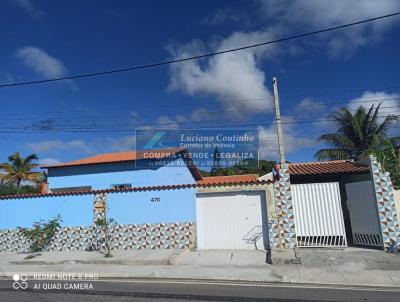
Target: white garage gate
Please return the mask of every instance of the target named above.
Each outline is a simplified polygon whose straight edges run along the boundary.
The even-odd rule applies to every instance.
[[[196,201],[196,222],[197,246],[199,250],[220,249],[254,249],[258,244],[258,248],[268,248],[269,244],[267,214],[267,209],[265,195],[265,191],[246,191],[244,192],[202,193],[198,193]]]
[[[299,247],[346,247],[347,243],[340,194],[339,185],[336,181],[331,183],[291,184],[297,241]]]

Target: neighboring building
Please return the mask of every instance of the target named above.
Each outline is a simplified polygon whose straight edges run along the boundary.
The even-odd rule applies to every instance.
[[[113,189],[118,190],[129,189],[135,187],[166,186],[180,184],[192,184],[201,179],[201,175],[197,169],[193,164],[186,149],[179,148],[171,149],[140,151],[129,151],[123,152],[102,154],[78,160],[60,164],[43,166],[42,168],[48,170],[48,192],[55,192],[86,191],[94,190]]]
[[[279,164],[275,167],[278,177],[285,176],[286,186],[281,186],[276,192],[292,210],[293,222],[291,230],[294,235],[296,246],[315,247],[344,247],[350,245],[383,248],[387,249],[393,244],[400,241],[400,229],[396,209],[394,192],[389,173],[385,172],[375,157],[371,156],[366,160],[358,163],[348,160],[343,160],[303,163],[293,163],[285,164],[285,169],[281,170]]]

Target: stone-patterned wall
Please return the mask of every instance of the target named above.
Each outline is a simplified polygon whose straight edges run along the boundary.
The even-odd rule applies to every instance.
[[[389,173],[383,171],[381,165],[374,156],[370,156],[370,163],[372,179],[374,186],[377,205],[378,212],[382,233],[383,242],[385,250],[389,249],[390,245],[395,242],[400,243],[400,228],[396,210],[393,191],[394,191]]]
[[[269,235],[270,247],[273,248],[280,248],[281,245],[279,237],[278,223],[276,219],[271,219],[268,224],[269,228]]]
[[[121,225],[111,226],[110,231],[111,236],[110,245],[112,250],[129,250],[152,249],[169,249],[176,248],[183,249],[187,248],[192,249],[195,243],[195,224],[191,222],[186,222],[174,223],[138,224]],[[60,228],[45,250],[51,251],[83,251],[102,238],[101,234],[96,229],[96,227],[89,226],[69,227]],[[18,229],[8,229],[4,230],[0,230],[0,252],[28,252],[30,244],[28,240],[24,238]]]
[[[277,227],[277,231],[275,232],[272,231],[272,236],[270,240],[272,240],[271,245],[275,245],[276,240],[280,248],[294,248],[297,244],[295,228],[295,223],[293,210],[292,197],[290,185],[290,176],[288,170],[288,163],[283,163],[279,171],[279,178],[274,184],[274,195],[276,210],[277,219],[275,220],[278,222]],[[274,238],[275,235],[277,238]],[[271,227],[270,232],[271,234]]]

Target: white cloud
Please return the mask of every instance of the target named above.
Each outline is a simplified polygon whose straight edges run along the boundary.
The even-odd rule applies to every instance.
[[[67,150],[77,150],[85,153],[89,153],[92,151],[91,150],[86,142],[82,140],[73,140],[69,141],[55,140],[46,140],[48,141],[44,141],[32,143],[27,143],[27,147],[36,153],[43,152],[57,152]]]
[[[380,112],[381,116],[380,121],[383,121],[384,117],[392,114],[396,115],[400,115],[400,94],[392,93],[392,94],[384,92],[383,91],[379,92],[365,91],[360,97],[350,100],[348,104],[348,109],[354,111],[361,105],[368,109],[373,105],[376,107],[381,103]]]
[[[319,135],[323,133],[334,132],[337,130],[337,125],[332,119],[331,113],[337,112],[343,107],[347,108],[354,114],[359,106],[364,106],[367,110],[373,105],[378,106],[381,102],[380,113],[383,117],[379,118],[379,122],[383,121],[384,117],[391,114],[400,115],[400,94],[393,93],[365,91],[360,97],[352,99],[346,104],[340,105],[335,105],[330,107],[329,110],[325,110],[321,111],[321,115],[317,118],[316,118],[314,123],[312,123],[312,127],[314,132]],[[309,118],[310,120],[313,118]]]
[[[36,73],[47,78],[54,77],[61,77],[66,75],[67,71],[64,65],[60,60],[53,57],[49,55],[43,50],[39,48],[29,46],[27,47],[19,48],[16,53],[16,57],[22,60],[22,62]]]
[[[361,1],[357,0],[340,0],[332,1],[310,0],[299,0],[295,1],[283,0],[260,0],[259,2],[266,19],[270,21],[272,20],[283,23],[286,28],[297,33],[299,28],[314,30],[340,25],[392,13],[400,10],[400,1],[396,0],[365,0]],[[316,38],[323,42],[322,44],[328,46],[328,54],[333,57],[343,56],[350,56],[357,48],[379,40],[383,33],[393,25],[393,23],[398,21],[398,17],[385,20],[382,20],[333,32],[321,34]]]
[[[59,159],[51,158],[43,158],[45,159],[41,159],[38,161],[39,165],[44,165],[42,166],[50,165],[54,165],[62,163]]]
[[[324,112],[326,110],[326,106],[324,102],[315,100],[311,98],[305,98],[296,104],[296,105],[293,110],[293,114],[297,115],[295,116],[300,116],[305,117],[309,115],[313,115]]]
[[[292,123],[283,124],[283,132],[285,152],[287,155],[294,151],[298,151],[299,149],[310,148],[316,144],[316,139],[310,136],[298,133],[298,129],[297,125]],[[260,151],[260,158],[263,159],[279,158],[279,154],[278,150],[279,148],[276,127],[274,124],[269,127],[259,127],[259,137],[260,141],[259,145]],[[292,122],[296,120],[288,116],[283,118],[283,122]]]
[[[194,61],[196,60],[170,65],[170,76],[169,91],[181,91],[194,96],[199,96],[206,95],[216,97],[221,103],[223,107],[233,111],[229,114],[240,114],[242,110],[255,111],[258,109],[272,104],[272,95],[265,85],[266,78],[264,72],[260,67],[260,62],[264,59],[268,59],[277,54],[277,46],[264,47],[257,48],[221,55],[198,61]],[[171,44],[168,48],[169,52],[176,58],[182,58],[202,53],[213,51],[220,51],[272,39],[276,36],[279,28],[271,28],[266,31],[242,32],[235,32],[227,38],[213,43],[212,49],[207,51],[206,47],[202,42],[195,40],[187,44],[175,47]],[[237,102],[246,99],[256,99],[253,101]]]
[[[65,66],[62,61],[56,58],[51,56],[41,49],[36,47],[29,46],[17,49],[16,53],[16,57],[21,60],[23,64],[37,74],[45,78],[54,78],[65,77],[67,74],[67,70]],[[67,82],[71,88],[76,88],[72,81],[67,80],[63,82]]]
[[[136,139],[134,135],[128,135],[128,136],[120,138],[106,138],[105,140],[104,147],[109,149],[112,151],[117,151],[134,150],[136,145]]]
[[[37,18],[43,17],[45,15],[44,12],[37,8],[31,0],[12,0],[12,2],[22,8],[30,17]]]
[[[167,116],[161,116],[157,118],[154,124],[155,129],[156,128],[169,129],[178,129],[180,128],[179,123],[175,120]]]
[[[98,139],[93,139],[88,141],[80,140],[50,140],[39,142],[31,142],[26,144],[27,147],[35,153],[46,153],[44,152],[61,154],[64,152],[78,152],[86,154],[93,154],[119,151],[134,150],[136,145],[136,140],[134,135],[127,135],[127,136],[115,138],[113,137],[109,137]],[[54,160],[52,158],[48,159],[45,160]],[[41,165],[43,160],[41,159]]]
[[[248,14],[240,10],[239,10],[235,7],[225,7],[227,8],[217,9],[216,11],[209,15],[204,18],[201,23],[204,24],[215,26],[221,26],[222,24],[229,23],[233,23],[238,24],[242,26],[246,26],[250,24],[250,20]]]
[[[324,133],[335,132],[338,126],[332,120],[331,113],[336,112],[342,107],[345,107],[354,113],[357,108],[361,105],[368,109],[372,105],[376,106],[382,102],[380,111],[382,116],[380,122],[389,114],[395,114],[400,115],[400,94],[383,92],[377,92],[365,91],[360,97],[352,99],[346,104],[341,105],[336,105],[328,107],[323,101],[318,101],[307,98],[300,101],[292,110],[293,116],[282,116],[285,149],[287,154],[301,149],[315,147],[320,143],[317,140],[318,136]],[[268,127],[260,127],[260,158],[278,158],[278,142],[275,124]],[[304,121],[315,120],[313,123],[300,126],[296,122]]]

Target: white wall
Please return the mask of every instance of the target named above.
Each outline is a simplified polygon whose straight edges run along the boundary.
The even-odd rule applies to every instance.
[[[394,190],[394,194],[395,204],[396,207],[398,220],[400,221],[400,190]]]

